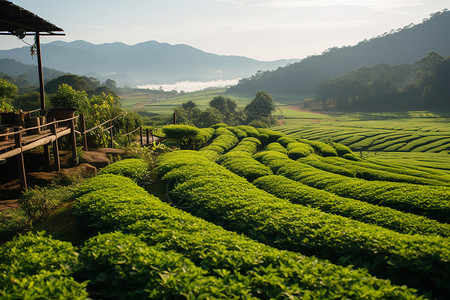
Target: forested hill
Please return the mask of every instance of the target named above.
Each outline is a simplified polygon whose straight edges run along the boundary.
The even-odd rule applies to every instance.
[[[0,60],[0,72],[8,76],[15,78],[19,77],[28,81],[35,84],[38,84],[38,71],[35,65],[24,64],[12,59],[5,58]],[[56,78],[67,73],[44,67],[43,66],[43,71],[45,75],[45,79],[51,79]]]
[[[314,100],[305,100],[304,106],[310,108],[345,111],[394,111],[417,110],[450,110],[450,56],[444,57],[434,52],[432,52],[412,65],[403,64],[390,67],[386,64],[379,64],[370,68],[364,67],[337,77],[320,81],[316,87]]]
[[[350,71],[365,67],[370,67],[377,64],[384,63],[391,65],[411,64],[426,56],[433,51],[445,56],[450,55],[450,40],[449,36],[450,20],[450,11],[445,10],[434,14],[420,24],[406,26],[402,29],[394,30],[371,39],[362,41],[358,45],[339,48],[331,48],[320,55],[307,57],[301,61],[273,71],[259,72],[249,78],[242,79],[239,84],[231,88],[231,92],[238,92],[254,94],[259,90],[264,90],[274,94],[278,93],[304,96],[313,95],[316,84],[321,80],[328,77],[335,77]]]

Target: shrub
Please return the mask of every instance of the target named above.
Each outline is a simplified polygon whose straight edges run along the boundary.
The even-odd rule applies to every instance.
[[[207,272],[182,255],[173,251],[163,251],[157,247],[149,246],[136,236],[119,232],[97,235],[88,240],[82,250],[80,260],[83,264],[81,270],[83,277],[89,281],[89,286],[96,298],[108,299],[121,299],[125,298],[136,299],[150,298],[155,299],[177,299],[182,297],[191,298],[207,297],[214,298],[224,298],[227,294],[235,296],[248,293],[246,290],[241,290],[241,286],[236,284],[226,285],[221,278],[206,275]]]
[[[145,160],[141,159],[126,159],[116,162],[105,167],[98,174],[111,174],[122,175],[130,178],[136,181],[138,181],[146,176],[149,168],[148,164]]]
[[[175,195],[189,204],[188,211],[198,216],[214,222],[228,229],[242,233],[261,242],[289,250],[299,251],[306,254],[315,255],[343,264],[352,264],[369,269],[373,273],[390,278],[396,282],[407,284],[431,291],[438,295],[448,294],[448,287],[443,283],[450,280],[450,265],[448,260],[450,253],[450,243],[445,238],[414,235],[404,235],[376,226],[321,212],[315,209],[293,204],[259,190],[247,182],[215,175],[215,169],[210,162],[211,168],[201,176],[187,177],[186,181],[176,186],[174,190]]]
[[[126,188],[116,189],[123,177],[113,175],[102,175],[88,181],[107,187],[111,183],[111,177],[116,176],[117,183],[110,191],[106,189],[92,192],[78,199],[77,207],[81,209],[80,213],[94,226],[99,229],[110,230],[121,229],[138,236],[149,245],[153,245],[165,251],[174,250],[204,269],[211,275],[221,278],[229,287],[220,298],[244,298],[244,292],[249,291],[249,296],[263,299],[288,297],[335,298],[397,298],[410,299],[417,298],[414,291],[405,287],[393,286],[390,282],[373,277],[364,270],[357,270],[332,264],[328,262],[273,248],[260,243],[193,216],[162,202],[145,192],[132,187],[134,183],[130,180]],[[186,169],[186,176],[190,176],[191,172],[196,166],[195,160],[207,162],[201,154],[190,151],[178,151],[161,156],[158,171],[167,175],[170,170],[178,171],[181,161],[192,168]],[[216,164],[204,164],[205,169],[214,169],[215,173],[225,173],[241,182],[246,181]],[[136,255],[128,255],[124,251],[124,255],[130,262],[139,259]],[[133,243],[124,247],[134,249]],[[101,185],[101,180],[108,181]],[[144,245],[136,243],[138,247]]]
[[[73,246],[69,243],[55,240],[50,237],[44,237],[43,233],[29,233],[27,235],[16,237],[11,241],[0,247],[0,298],[5,299],[86,299],[88,296],[86,289],[87,282],[79,283],[72,277],[73,273],[76,269],[78,261],[78,254]]]
[[[268,151],[274,151],[282,153],[287,154],[287,149],[277,142],[274,142],[267,145],[265,150]]]
[[[439,235],[445,237],[450,237],[450,225],[441,223],[424,217],[406,213],[386,207],[371,204],[361,201],[337,196],[331,193],[310,187],[279,175],[272,175],[259,178],[253,182],[254,185],[278,197],[289,200],[294,203],[306,205],[317,208],[325,212],[347,217],[367,223],[373,224],[397,231],[401,233],[410,234]]]

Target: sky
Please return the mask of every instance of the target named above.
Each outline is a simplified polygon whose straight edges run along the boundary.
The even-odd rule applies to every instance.
[[[207,52],[222,55],[238,55],[266,61],[293,58],[301,58],[321,53],[328,48],[354,45],[361,41],[407,25],[420,23],[431,14],[450,7],[450,0],[128,0],[124,1],[104,0],[78,0],[74,1],[60,0],[12,0],[11,2],[28,10],[64,29],[66,37],[41,37],[41,44],[57,40],[70,41],[83,40],[96,44],[120,42],[130,45],[152,40],[174,44],[186,44]],[[24,42],[12,36],[0,36],[0,50],[25,46]],[[32,43],[32,37],[26,37],[25,42]]]

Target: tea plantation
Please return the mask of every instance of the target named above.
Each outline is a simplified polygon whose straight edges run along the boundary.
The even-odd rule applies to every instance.
[[[146,298],[169,299],[449,299],[450,292],[450,173],[442,170],[398,164],[385,164],[364,159],[352,152],[352,146],[361,141],[354,132],[339,131],[340,142],[352,139],[353,143],[326,143],[307,138],[320,135],[306,131],[300,135],[289,128],[283,132],[246,126],[228,127],[224,125],[200,130],[184,125],[172,125],[163,131],[167,140],[172,139],[184,148],[160,156],[149,177],[148,161],[140,159],[122,160],[103,169],[98,176],[88,179],[73,191],[74,213],[94,233],[80,246],[55,239],[41,232],[20,236],[0,247],[0,299],[88,299],[139,299]],[[369,148],[397,141],[408,152],[430,143],[429,151],[447,151],[448,144],[439,133],[424,134],[416,139],[400,137],[380,130],[378,139],[368,142]],[[157,197],[156,186],[163,187],[165,197]],[[152,177],[152,185],[144,182]]]

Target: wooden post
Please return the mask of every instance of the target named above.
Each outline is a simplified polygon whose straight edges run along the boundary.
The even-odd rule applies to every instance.
[[[176,114],[174,111],[173,116],[173,124],[176,124]]]
[[[152,145],[154,141],[153,133],[153,130],[151,129],[150,128],[151,141]]]
[[[43,74],[42,59],[41,54],[40,39],[39,32],[36,32],[35,37],[36,50],[38,65],[39,84],[40,92],[40,99],[41,109],[44,110],[45,108],[45,98],[44,83]]]
[[[50,167],[51,165],[51,159],[49,147],[49,144],[45,144],[47,145],[44,145],[44,158],[47,164],[47,167]]]
[[[87,140],[86,127],[84,114],[80,114],[79,117],[80,117],[81,133],[82,137],[83,151],[87,151],[88,150],[87,145]]]
[[[113,145],[113,133],[112,122],[109,122],[109,127],[111,127],[110,130],[110,148],[114,148]]]
[[[54,162],[56,171],[60,171],[61,169],[59,154],[58,143],[58,139],[56,138],[52,146],[53,150]],[[51,122],[50,129],[52,134],[56,136],[56,126],[55,119],[51,119],[50,122]]]
[[[147,127],[146,132],[147,146],[149,145],[149,130]]]
[[[140,128],[139,132],[140,130],[140,145],[143,146],[143,135],[142,126],[138,127]]]
[[[72,154],[73,161],[76,162],[77,152],[76,142],[75,123],[76,118],[74,118],[70,120],[70,139]]]
[[[22,150],[18,156],[18,169],[20,181],[20,185],[21,189],[26,191],[27,189],[27,183],[24,159],[23,153]],[[15,139],[15,145],[17,148],[21,148],[23,146],[21,145],[22,139],[22,133],[18,133],[14,135]],[[22,129],[21,127],[16,127],[13,131],[18,131]]]

